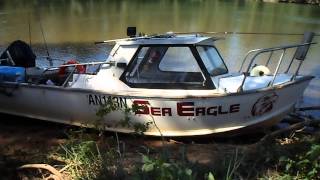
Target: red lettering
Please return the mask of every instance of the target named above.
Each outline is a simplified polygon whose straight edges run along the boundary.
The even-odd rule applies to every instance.
[[[205,107],[197,107],[195,110],[196,116],[199,116],[200,114],[204,116],[205,114]]]
[[[194,116],[194,103],[192,102],[180,102],[182,103],[177,103],[177,112],[179,116]]]
[[[150,110],[151,110],[151,114],[155,116],[161,116],[161,113],[159,112],[161,112],[159,107],[151,107]]]
[[[166,113],[168,116],[172,116],[171,108],[162,108],[162,116],[166,116]]]
[[[133,104],[138,106],[138,110],[134,112],[136,113],[134,114],[147,114],[151,113],[149,111],[149,109],[147,105],[149,105],[149,102],[147,101],[139,100],[135,100],[134,99]]]

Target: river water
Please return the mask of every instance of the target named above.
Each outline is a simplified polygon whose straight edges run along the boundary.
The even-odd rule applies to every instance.
[[[31,43],[36,52],[39,56],[46,55],[45,42],[47,43],[50,56],[67,60],[71,58],[81,61],[100,61],[105,59],[110,48],[103,45],[96,46],[92,42],[126,37],[126,26],[138,26],[138,31],[148,34],[164,33],[169,31],[180,32],[217,32],[224,31],[247,32],[303,33],[305,31],[313,31],[320,34],[320,7],[311,5],[276,3],[264,3],[245,0],[233,1],[211,0],[112,0],[53,0],[49,1],[37,0],[0,0],[0,48],[1,52],[13,40],[20,39]],[[237,71],[246,52],[251,49],[296,43],[300,42],[302,36],[251,35],[221,35],[226,38],[216,43],[231,71]],[[303,99],[299,102],[301,106],[320,105],[320,44],[311,47],[306,60],[301,69],[301,74],[308,74],[316,77],[311,83],[305,92]],[[46,61],[42,59],[37,64],[46,65]],[[316,36],[314,42],[320,42],[320,36]],[[58,64],[62,62],[54,62]]]

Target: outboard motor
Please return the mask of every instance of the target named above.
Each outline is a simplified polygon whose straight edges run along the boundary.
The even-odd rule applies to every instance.
[[[1,54],[0,59],[9,59],[9,61],[1,61],[0,65],[11,66],[13,65],[19,67],[35,67],[35,62],[36,56],[29,45],[26,43],[20,40],[15,40],[17,41],[12,42],[5,51]],[[12,60],[14,63],[9,62]]]

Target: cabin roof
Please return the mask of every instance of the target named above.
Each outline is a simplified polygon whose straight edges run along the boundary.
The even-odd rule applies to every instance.
[[[158,45],[156,44],[165,45],[196,45],[194,44],[201,45],[213,45],[213,42],[222,38],[212,37],[207,37],[201,36],[197,34],[192,34],[194,35],[163,35],[147,37],[144,37],[130,38],[117,41],[118,45]]]

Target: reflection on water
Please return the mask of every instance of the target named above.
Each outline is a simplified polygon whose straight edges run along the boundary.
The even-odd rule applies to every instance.
[[[15,38],[28,39],[28,23],[30,20],[32,32],[32,40],[35,42],[42,42],[42,39],[39,26],[39,20],[41,20],[46,36],[47,41],[52,43],[73,42],[90,42],[97,40],[121,37],[125,36],[125,28],[130,25],[139,26],[139,30],[148,33],[162,33],[168,31],[235,31],[258,32],[302,32],[306,30],[320,31],[320,9],[318,6],[289,4],[259,3],[255,2],[249,3],[245,1],[179,0],[160,0],[156,1],[144,0],[54,0],[49,1],[35,0],[2,0],[0,3],[0,19],[1,27],[0,36],[2,40],[8,41]]]
[[[305,31],[314,31],[320,34],[320,10],[318,6],[294,4],[284,4],[251,2],[243,0],[234,1],[212,0],[123,0],[53,0],[49,1],[37,0],[1,0],[0,5],[0,44],[3,49],[11,40],[21,39],[29,43],[29,21],[31,32],[31,41],[38,53],[45,55],[44,46],[38,45],[44,42],[40,29],[40,20],[44,31],[45,38],[49,45],[49,51],[52,56],[61,57],[67,59],[74,58],[82,61],[95,60],[102,60],[106,58],[106,47],[93,45],[94,41],[125,37],[126,26],[137,26],[138,30],[148,34],[161,33],[169,31],[189,32],[194,31],[231,31],[254,32],[270,32],[301,33]],[[226,36],[226,40],[217,42],[221,52],[231,70],[237,70],[246,51],[255,48],[267,47],[299,42],[302,37],[296,36],[249,35],[232,35]],[[307,91],[305,100],[313,104],[320,104],[319,81],[320,73],[319,56],[320,58],[319,44],[311,48],[307,59],[302,69],[302,73],[315,75],[318,79],[313,81],[310,87]],[[320,42],[319,36],[314,41]]]

